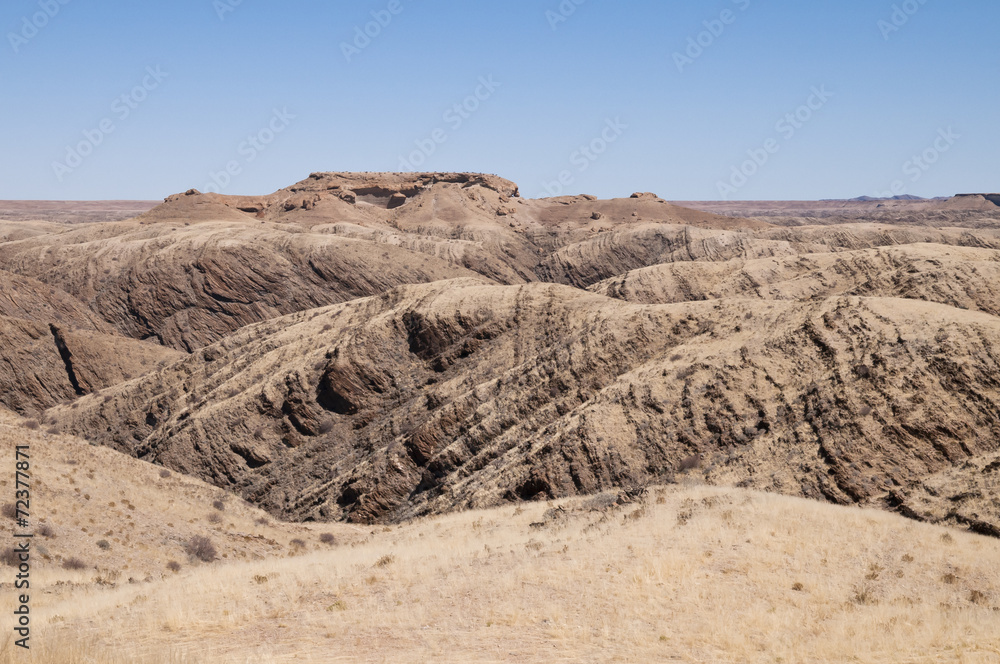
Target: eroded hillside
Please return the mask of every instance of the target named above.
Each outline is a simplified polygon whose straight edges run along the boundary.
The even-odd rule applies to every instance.
[[[46,408],[45,424],[228,488],[275,514],[298,520],[400,521],[417,515],[668,482],[684,461],[702,455],[697,473],[706,481],[894,510],[909,516],[994,534],[1000,525],[1000,505],[994,497],[999,428],[1000,236],[992,208],[967,198],[886,206],[845,205],[842,218],[786,220],[790,207],[748,218],[687,209],[650,194],[603,201],[590,196],[523,200],[515,184],[488,174],[316,174],[290,187],[259,197],[180,193],[135,219],[103,223],[4,222],[0,251],[3,357],[10,368],[0,379],[0,402],[27,415]]]

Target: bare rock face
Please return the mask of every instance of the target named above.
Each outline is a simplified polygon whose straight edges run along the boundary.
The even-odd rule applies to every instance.
[[[102,333],[64,328],[57,325],[0,316],[0,362],[8,369],[0,374],[0,404],[21,415],[35,415],[47,408],[143,375],[161,366],[179,360],[183,354],[158,345]]]

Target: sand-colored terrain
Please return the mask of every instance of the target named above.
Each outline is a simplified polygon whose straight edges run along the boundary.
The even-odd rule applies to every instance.
[[[74,439],[27,429],[24,420],[0,416],[0,442],[32,445],[36,505],[52,534],[35,540],[32,652],[14,651],[9,640],[0,652],[0,661],[62,663],[287,662],[559,662],[659,661],[720,662],[1000,662],[996,628],[1000,599],[1000,551],[992,538],[914,522],[895,515],[706,484],[687,474],[676,484],[627,495],[619,492],[422,519],[389,527],[367,528],[337,524],[284,524],[209,486]],[[195,534],[211,538],[219,558],[205,563],[185,553],[185,544]],[[83,561],[82,569],[66,570],[61,565],[71,557]],[[13,601],[5,587],[4,606]]]
[[[36,539],[33,661],[4,646],[3,662],[440,661],[1000,662],[997,628],[1000,604],[1000,211],[995,194],[924,200],[673,204],[650,192],[606,201],[583,195],[529,201],[503,177],[461,173],[315,173],[299,183],[260,197],[181,192],[158,203],[0,205],[0,443],[32,445]]]

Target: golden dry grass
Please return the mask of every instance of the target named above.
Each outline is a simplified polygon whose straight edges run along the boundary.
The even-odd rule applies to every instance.
[[[28,437],[39,451],[35,469],[51,499],[39,506],[89,520],[86,504],[112,496],[138,506],[132,519],[106,509],[98,528],[116,529],[129,543],[115,543],[104,562],[86,534],[64,522],[50,549],[84,549],[97,566],[150,570],[143,579],[107,578],[107,568],[69,572],[46,560],[33,571],[33,650],[27,655],[5,644],[0,662],[162,662],[654,662],[1000,662],[1000,549],[996,540],[909,521],[889,514],[834,506],[780,496],[689,483],[653,489],[631,503],[616,505],[612,495],[441,516],[390,528],[256,523],[257,511],[230,498],[222,525],[201,524],[218,491],[174,474],[169,483],[158,483],[158,469],[100,448],[76,448],[78,474],[64,472],[58,457],[82,442],[21,429],[6,418],[4,443]],[[175,574],[162,569],[163,560],[179,556],[178,543],[158,533],[168,518],[186,524],[178,535],[209,533],[228,557],[211,564],[188,562]],[[255,530],[284,545],[251,547],[238,532]],[[78,501],[74,487],[55,488],[69,476],[91,493],[91,501]],[[339,539],[333,547],[318,542],[318,533],[330,531]],[[4,579],[4,606],[12,606],[10,579]],[[3,635],[10,634],[10,617],[3,616]],[[85,481],[90,463],[100,467]]]

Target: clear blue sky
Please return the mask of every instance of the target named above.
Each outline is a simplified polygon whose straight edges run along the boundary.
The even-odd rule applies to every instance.
[[[444,0],[370,0],[346,2],[240,0],[148,2],[116,0],[7,0],[0,11],[0,78],[4,83],[0,193],[2,199],[155,199],[193,187],[203,189],[229,164],[237,174],[217,178],[225,193],[266,194],[320,170],[400,170],[403,157],[416,169],[493,172],[516,181],[526,196],[562,190],[611,197],[649,190],[673,200],[844,198],[890,191],[926,196],[999,189],[1000,5],[996,0],[894,0],[869,0],[564,1],[556,0],[485,2]],[[374,16],[387,23],[366,46],[345,53],[344,48]]]

